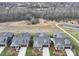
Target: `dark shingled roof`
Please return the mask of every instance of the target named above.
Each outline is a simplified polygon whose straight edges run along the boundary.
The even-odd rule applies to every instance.
[[[18,45],[19,46],[24,45],[28,45],[30,40],[30,36],[32,36],[28,33],[22,33],[20,36],[16,37],[16,36],[12,39],[12,43],[11,46],[15,46]]]
[[[37,37],[35,37],[34,40],[33,47],[42,47],[43,42],[41,38]]]
[[[67,45],[71,45],[71,43],[69,39],[71,38],[69,38],[64,36],[63,33],[57,33],[55,38],[54,36],[54,45],[63,45],[63,46]]]
[[[54,44],[57,45],[57,44],[64,45],[64,43],[65,43],[63,38],[54,38]]]
[[[8,41],[12,40],[9,38],[13,37],[14,34],[10,32],[1,32],[0,35],[0,44],[4,44],[8,43]]]
[[[44,45],[49,45],[50,41],[49,39],[50,39],[46,33],[36,33],[36,35],[34,39],[34,42],[33,47],[42,47]]]
[[[11,46],[20,46],[21,38],[19,37],[13,37]]]

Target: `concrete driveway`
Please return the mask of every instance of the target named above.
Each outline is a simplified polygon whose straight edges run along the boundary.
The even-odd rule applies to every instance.
[[[21,47],[19,51],[18,56],[25,56],[27,48],[28,47]]]
[[[74,55],[71,49],[65,49],[65,51],[68,57],[69,56],[74,56]]]
[[[5,48],[6,47],[0,47],[0,55],[2,52]]]
[[[43,47],[43,56],[50,56],[49,52],[49,48],[47,47]]]

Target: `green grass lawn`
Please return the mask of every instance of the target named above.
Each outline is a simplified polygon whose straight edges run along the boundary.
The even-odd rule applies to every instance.
[[[32,56],[32,47],[28,47],[26,52],[26,56]]]
[[[16,51],[10,51],[12,50],[8,47],[6,47],[2,52],[0,55],[1,56],[17,56],[18,54],[18,52]]]
[[[73,48],[72,50],[75,56],[79,56],[79,49],[78,49],[74,47]]]
[[[71,35],[72,35],[76,38],[78,39],[79,37],[79,32],[74,32],[76,31],[72,32],[71,31]]]
[[[26,56],[34,56],[32,55],[33,43],[33,39],[35,35],[35,33],[31,33],[31,39],[29,43],[29,45],[26,52]]]
[[[49,49],[50,55],[51,56],[55,56],[54,52],[52,51],[54,50]]]

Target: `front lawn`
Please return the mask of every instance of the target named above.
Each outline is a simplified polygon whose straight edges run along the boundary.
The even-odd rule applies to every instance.
[[[28,47],[26,52],[26,56],[32,56],[32,47]]]
[[[0,55],[1,56],[17,56],[18,54],[18,52],[16,51],[12,51],[10,47],[6,47],[2,52]]]
[[[79,56],[79,49],[78,49],[74,47],[72,50],[75,56]]]
[[[55,56],[54,51],[53,50],[49,48],[50,57],[51,56]]]

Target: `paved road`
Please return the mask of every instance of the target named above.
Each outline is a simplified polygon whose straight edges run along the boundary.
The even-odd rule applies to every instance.
[[[74,56],[74,55],[71,49],[65,49],[65,51],[68,57],[69,56]]]
[[[21,49],[19,51],[18,56],[25,56],[27,48],[28,47],[21,47]]]
[[[0,55],[2,52],[5,48],[6,47],[0,47]]]
[[[79,33],[79,25],[73,24],[64,24],[63,27],[73,29],[74,31],[78,31]]]
[[[43,47],[43,56],[50,56],[49,52],[49,48],[47,47]]]
[[[72,38],[79,44],[79,41],[73,36],[69,33],[59,26],[59,24],[56,24],[57,27],[61,30]]]

